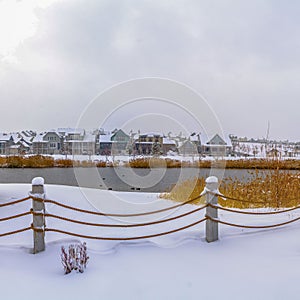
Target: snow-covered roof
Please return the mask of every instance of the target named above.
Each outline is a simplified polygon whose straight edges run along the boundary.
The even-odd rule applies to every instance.
[[[167,145],[165,144],[172,145],[176,145],[176,142],[175,141],[168,138],[163,138],[163,144]]]
[[[0,133],[0,141],[9,141],[11,139],[11,135],[6,133]]]
[[[190,141],[195,142],[199,142],[200,140],[200,134],[192,133],[189,137]]]
[[[42,132],[38,134],[34,137],[34,138],[32,142],[35,143],[39,142],[39,143],[43,142],[46,143],[48,142],[43,140],[43,139],[46,134],[46,132]]]
[[[218,134],[216,134],[208,139],[205,144],[205,145],[222,146],[232,147],[232,143],[230,138],[229,135],[225,134],[227,135],[223,135],[216,133]],[[211,142],[214,141],[221,141],[225,142],[226,145],[222,145],[221,143],[219,144],[215,144]]]
[[[94,134],[86,133],[84,136],[83,142],[95,142],[96,140],[96,135]]]
[[[143,133],[139,134],[139,136],[143,136],[152,137],[156,136],[163,137],[163,134],[158,132],[146,132],[148,133]]]
[[[83,138],[84,139],[75,139],[67,140],[68,143],[89,143],[96,142],[96,135],[92,134],[85,134]]]
[[[99,138],[99,142],[106,143],[112,142],[111,139],[112,135],[111,133],[107,133],[107,134],[100,135]]]
[[[57,132],[63,135],[77,134],[84,135],[85,131],[84,129],[78,128],[59,128],[58,127]]]

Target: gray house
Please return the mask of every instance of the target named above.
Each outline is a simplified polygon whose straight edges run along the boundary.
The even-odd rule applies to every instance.
[[[122,129],[116,129],[111,133],[100,133],[99,140],[99,145],[98,149],[99,149],[98,153],[101,155],[111,155],[126,154],[126,153],[128,149],[128,145],[130,140],[130,136],[125,133]]]
[[[48,132],[40,133],[33,139],[32,144],[32,150],[34,154],[48,154],[50,155],[57,154],[61,153],[62,145],[63,140],[61,135],[55,131],[50,131]]]
[[[179,154],[184,156],[187,155],[197,155],[198,153],[198,149],[197,145],[193,142],[189,140],[185,140],[185,141],[180,143],[178,147],[178,150]]]
[[[14,143],[13,138],[11,134],[1,133],[0,134],[0,155],[5,155],[9,154],[9,149]]]
[[[232,152],[232,144],[230,138],[222,138],[219,134],[215,134],[212,138],[202,145],[202,153],[208,155],[217,156],[221,157],[230,155]]]

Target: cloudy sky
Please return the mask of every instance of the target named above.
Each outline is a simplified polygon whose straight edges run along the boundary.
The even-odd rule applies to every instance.
[[[146,77],[161,77],[177,81],[192,88],[204,97],[216,115],[224,131],[240,136],[265,137],[270,122],[270,138],[300,140],[300,37],[300,2],[296,0],[285,1],[275,0],[227,1],[201,0],[62,0],[0,0],[0,90],[1,108],[0,131],[13,131],[23,129],[41,130],[59,127],[75,126],[89,103],[104,90],[123,81]],[[158,124],[166,132],[179,129],[171,122],[165,123],[157,118],[152,124],[155,131]],[[150,130],[151,121],[140,122],[143,130]],[[139,116],[135,116],[135,126],[139,126],[136,122]],[[156,108],[159,114],[159,104]]]

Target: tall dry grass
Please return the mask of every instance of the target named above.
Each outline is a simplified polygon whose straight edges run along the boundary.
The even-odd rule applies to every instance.
[[[213,160],[203,160],[195,158],[195,160],[191,162],[189,161],[183,161],[176,159],[165,158],[151,157],[145,157],[143,158],[135,158],[131,159],[128,163],[124,163],[126,167],[139,168],[153,168],[157,167],[178,168],[186,167],[201,168],[210,168],[212,167],[217,168],[217,167],[229,169],[269,169],[292,170],[300,170],[300,160],[290,159],[283,160],[275,159],[248,159],[226,160],[219,159]]]
[[[221,206],[236,208],[260,208],[264,207],[277,208],[284,208],[296,206],[300,204],[300,172],[294,173],[277,169],[278,170],[270,170],[263,172],[255,171],[251,173],[251,179],[247,181],[241,181],[234,178],[226,178],[221,182],[219,191],[226,196],[248,201],[246,202],[231,200],[225,200],[219,197],[219,202]],[[205,186],[205,178],[197,178],[183,182],[171,190],[171,193],[163,193],[159,197],[173,200],[178,202],[182,202],[197,197],[203,190]],[[196,204],[205,203],[205,196],[200,199],[193,201]]]

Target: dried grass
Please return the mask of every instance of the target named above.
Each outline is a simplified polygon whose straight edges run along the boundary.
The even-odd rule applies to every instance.
[[[220,185],[220,192],[226,196],[248,201],[250,202],[245,202],[230,200],[226,200],[219,198],[219,204],[226,207],[241,208],[259,208],[263,207],[280,208],[294,207],[300,204],[300,172],[294,173],[277,169],[278,170],[268,170],[263,172],[255,171],[251,173],[252,178],[247,181],[242,181],[235,178],[225,178]],[[159,197],[173,200],[178,202],[182,202],[197,197],[203,190],[205,185],[205,181],[204,177],[199,179],[187,180],[174,188],[170,193],[163,193]],[[205,203],[205,197],[202,197],[202,198],[193,202],[196,204]]]

